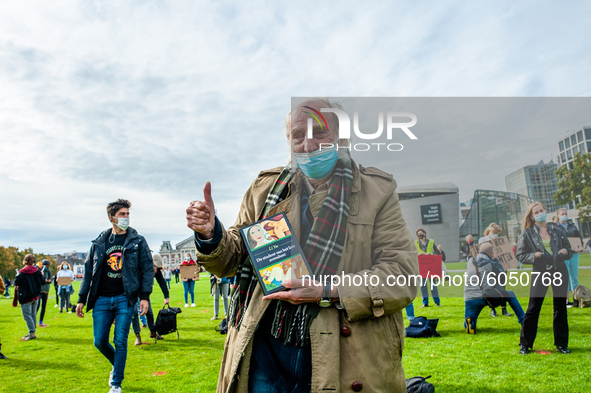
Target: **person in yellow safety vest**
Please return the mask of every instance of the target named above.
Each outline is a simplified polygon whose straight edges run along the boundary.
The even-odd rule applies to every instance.
[[[434,239],[426,239],[426,232],[422,227],[416,230],[417,239],[415,243],[419,254],[434,255],[438,255],[440,254],[438,250],[435,246]],[[428,284],[426,283],[431,279],[422,279],[421,291],[422,297],[422,304],[421,309],[429,306],[428,302],[429,298]],[[441,305],[437,286],[433,286],[431,293],[436,306],[440,307]]]

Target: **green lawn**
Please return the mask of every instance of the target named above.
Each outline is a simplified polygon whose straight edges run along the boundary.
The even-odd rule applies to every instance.
[[[443,308],[418,309],[420,299],[415,300],[415,314],[440,319],[438,328],[441,338],[406,339],[403,361],[407,377],[432,375],[431,382],[435,384],[437,392],[586,392],[591,390],[591,383],[585,370],[591,369],[591,309],[569,309],[570,345],[572,355],[561,355],[554,351],[552,331],[552,310],[550,298],[543,307],[535,350],[550,350],[550,354],[533,353],[527,356],[518,355],[519,327],[515,317],[490,317],[488,309],[483,310],[478,323],[478,335],[467,335],[462,328],[464,309],[461,288],[441,287]],[[81,320],[73,314],[59,314],[53,298],[45,318],[50,327],[38,330],[38,340],[20,343],[19,338],[27,333],[19,308],[11,308],[11,300],[1,299],[0,304],[0,335],[3,345],[3,353],[10,358],[0,362],[0,390],[10,392],[41,392],[64,391],[108,392],[107,383],[110,365],[92,345],[92,319],[90,315]],[[215,389],[223,348],[224,337],[215,332],[216,322],[211,321],[213,298],[208,296],[209,286],[208,279],[203,279],[196,284],[196,308],[183,308],[178,318],[181,337],[178,341],[175,335],[170,335],[156,345],[133,346],[134,335],[130,334],[126,376],[123,386],[123,392],[211,392]],[[172,285],[172,305],[182,306],[182,285]],[[591,280],[591,270],[580,270],[581,281],[588,285]],[[162,296],[156,285],[156,292],[152,299],[154,304],[162,304]],[[526,296],[526,288],[517,291],[520,296]],[[528,299],[520,298],[525,310]],[[144,328],[142,338],[147,339],[148,333]]]

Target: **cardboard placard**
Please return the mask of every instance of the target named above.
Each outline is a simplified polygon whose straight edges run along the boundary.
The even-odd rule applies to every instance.
[[[506,271],[510,268],[514,268],[518,267],[518,262],[513,252],[513,245],[509,241],[507,237],[503,236],[503,237],[492,238],[492,243],[494,247],[494,252],[496,257]]]
[[[581,252],[585,250],[584,249],[580,238],[576,237],[569,237],[568,239],[570,243],[572,250],[575,251]]]
[[[63,276],[65,277],[58,277],[57,280],[58,285],[63,286],[67,286],[71,285],[72,281],[72,278],[68,276]]]
[[[469,246],[468,255],[470,257],[475,257],[479,252],[479,244],[473,243]]]
[[[430,278],[433,276],[438,276],[440,279],[442,275],[442,255],[431,255],[419,254],[418,257],[419,267],[419,271],[422,278]]]
[[[187,281],[190,279],[194,281],[198,281],[199,279],[199,269],[200,269],[199,265],[184,266],[182,265],[178,267],[181,277],[182,282],[183,281]]]

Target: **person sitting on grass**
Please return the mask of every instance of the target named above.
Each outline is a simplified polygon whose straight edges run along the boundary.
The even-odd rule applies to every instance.
[[[26,341],[38,338],[35,335],[36,329],[36,318],[37,304],[39,300],[42,286],[44,282],[42,273],[35,265],[35,256],[32,254],[27,254],[24,258],[23,262],[24,268],[20,270],[15,279],[15,285],[19,303],[21,304],[21,311],[28,329],[28,334],[21,339],[21,341]],[[14,307],[17,305],[13,303]]]
[[[484,236],[479,239],[479,244],[487,242],[491,244],[493,239],[497,238],[500,234],[503,229],[497,224],[493,222],[487,228],[484,232]],[[497,260],[493,260],[493,271],[498,278],[501,273],[505,273],[505,269],[500,262],[494,262]],[[501,303],[502,315],[508,317],[512,317],[512,314],[509,314],[506,308],[506,301],[503,300]],[[496,309],[491,307],[491,317],[497,317]]]
[[[465,287],[464,288],[465,310],[465,319],[464,326],[468,334],[476,334],[476,323],[479,315],[483,308],[488,305],[487,301],[483,298],[483,292],[491,288],[492,280],[487,280],[488,275],[494,272],[493,264],[497,262],[494,256],[492,243],[483,243],[480,247],[480,253],[475,257],[470,259],[467,263]],[[518,323],[522,324],[525,316],[524,312],[514,292],[512,291],[506,291],[508,296],[507,301],[518,317]]]

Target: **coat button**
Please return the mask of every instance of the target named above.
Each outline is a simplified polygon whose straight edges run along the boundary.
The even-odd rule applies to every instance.
[[[351,329],[347,326],[343,326],[341,329],[341,336],[345,337],[349,337],[351,334]]]
[[[357,381],[356,381],[352,383],[352,387],[353,391],[358,392],[362,390],[363,386],[361,382]]]

